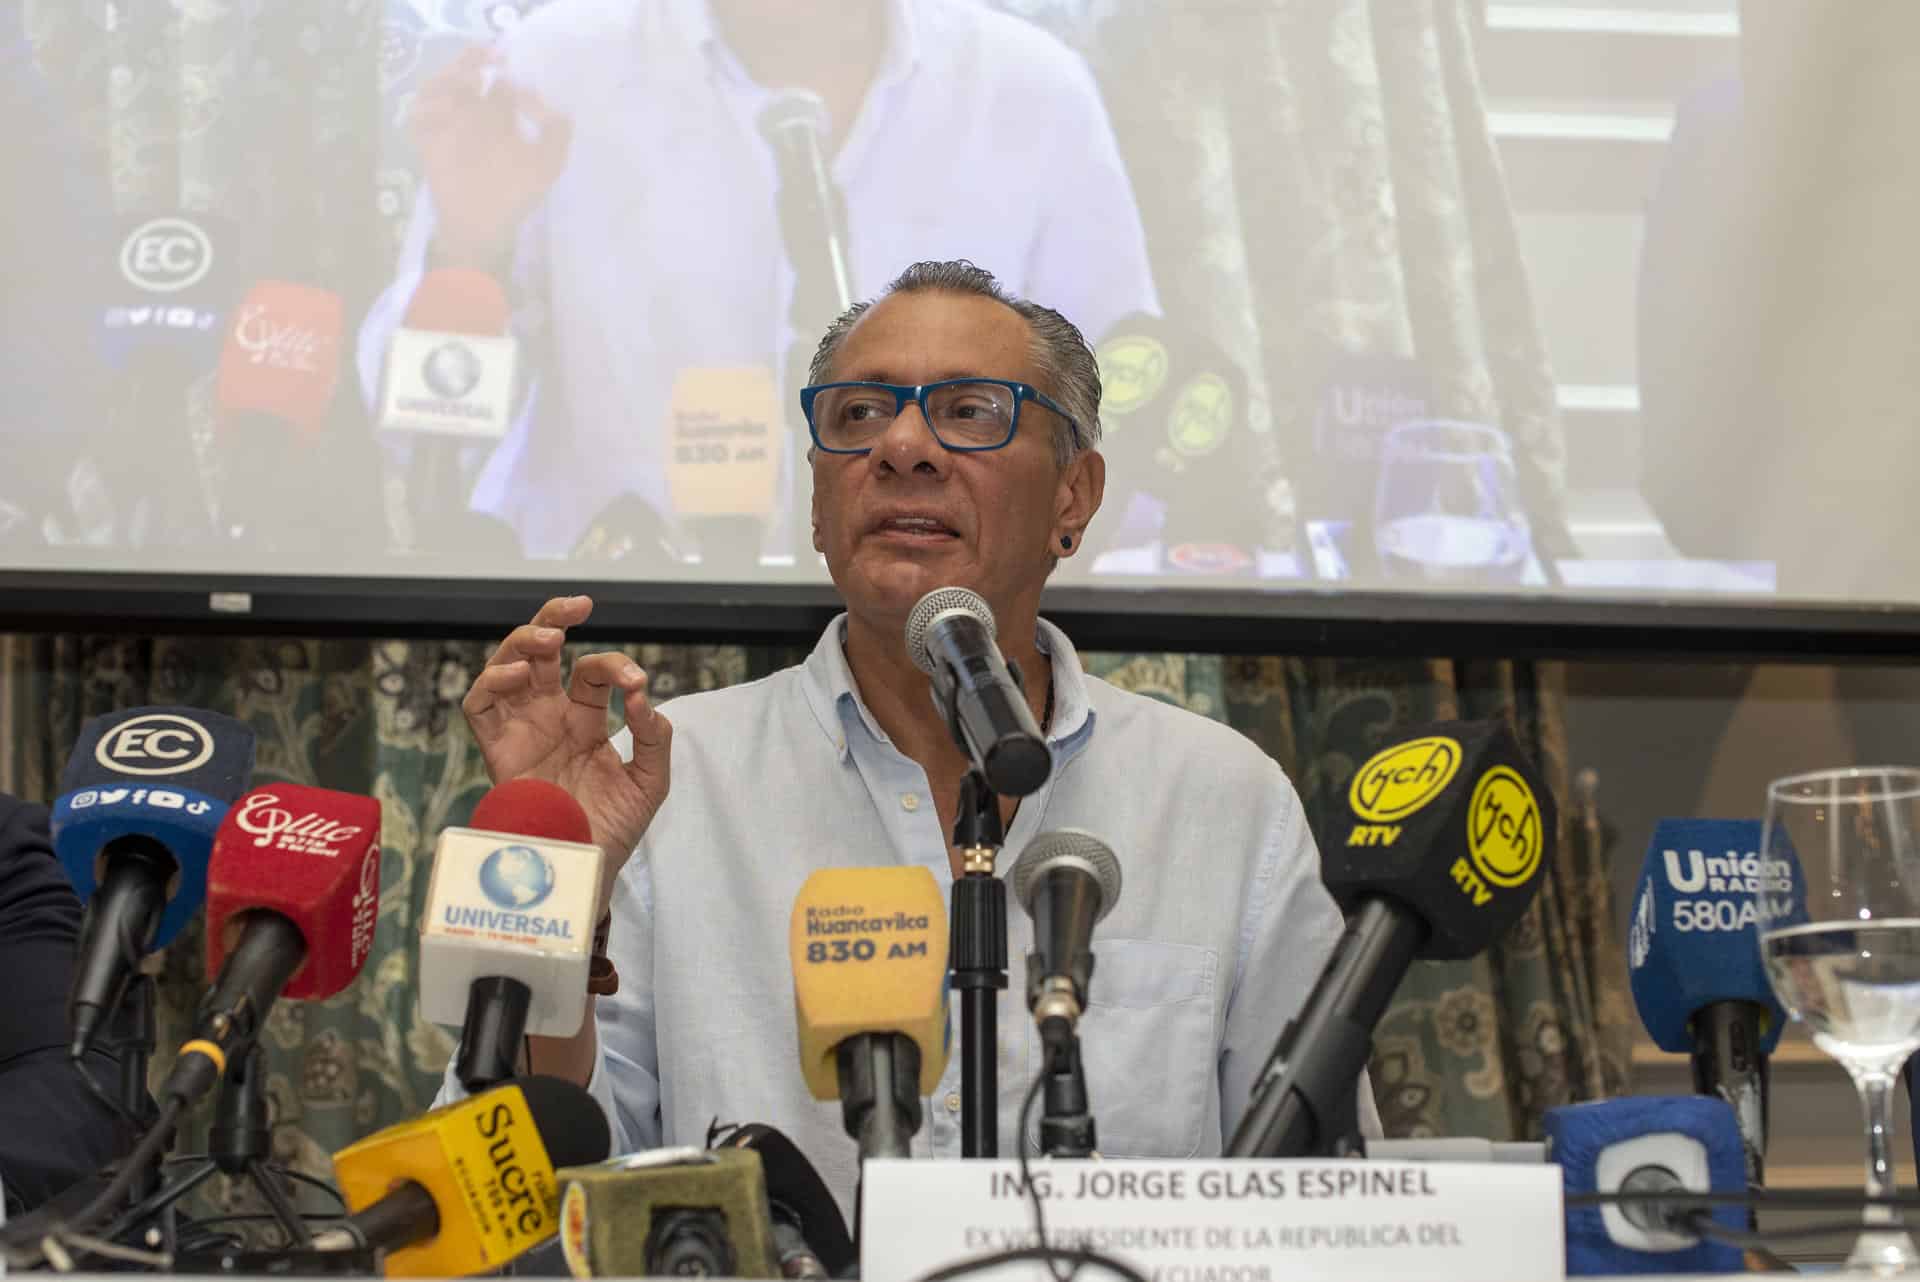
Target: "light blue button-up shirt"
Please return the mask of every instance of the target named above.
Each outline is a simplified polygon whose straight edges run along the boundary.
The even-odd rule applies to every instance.
[[[787,937],[792,904],[808,874],[825,867],[921,865],[951,894],[948,848],[922,767],[892,746],[859,697],[844,655],[842,616],[803,664],[750,684],[673,699],[672,792],[616,884],[609,951],[622,977],[618,995],[597,1000],[599,1058],[590,1086],[612,1122],[616,1152],[705,1142],[710,1122],[766,1122],[788,1133],[850,1206],[858,1158],[836,1103],[813,1100],[801,1078]],[[1089,830],[1113,847],[1124,870],[1121,899],[1094,933],[1096,965],[1080,1037],[1099,1150],[1105,1156],[1201,1157],[1220,1154],[1283,1027],[1303,1002],[1343,924],[1319,877],[1319,858],[1296,793],[1275,762],[1233,729],[1087,676],[1064,633],[1042,621],[1038,642],[1051,661],[1057,707],[1047,732],[1056,765],[1048,782],[1019,806],[998,865],[1003,874],[1037,833],[1068,826]],[[998,1074],[1001,1155],[1012,1156],[1019,1106],[1039,1064],[1039,1042],[1023,1000],[1032,923],[1009,896],[1009,987],[1000,1000]],[[915,1155],[961,1156],[958,998],[952,1012],[953,1055],[913,1143]],[[1365,1081],[1360,1087],[1363,1130],[1380,1133]],[[450,1071],[443,1099],[460,1093]],[[1037,1109],[1028,1143],[1037,1151]]]
[[[513,276],[520,305],[512,323],[535,386],[509,435],[486,454],[470,503],[514,526],[530,556],[564,555],[607,501],[629,492],[670,513],[666,420],[677,374],[696,369],[761,368],[778,382],[796,336],[809,352],[833,316],[790,317],[795,281],[778,221],[776,160],[756,121],[774,93],[755,83],[718,34],[705,0],[573,0],[544,7],[500,43],[512,75],[573,121],[568,165],[519,233]],[[828,166],[846,207],[850,285],[856,298],[870,298],[912,261],[966,257],[995,273],[1009,290],[1057,308],[1095,341],[1128,312],[1158,310],[1140,217],[1105,107],[1085,61],[1035,25],[964,0],[890,0],[886,42],[873,82]],[[358,371],[370,402],[379,386],[387,348],[419,285],[437,218],[424,190],[409,227],[396,279],[372,307],[358,339]],[[805,452],[804,429],[791,433],[784,468]],[[780,405],[794,406],[797,388],[782,387]]]

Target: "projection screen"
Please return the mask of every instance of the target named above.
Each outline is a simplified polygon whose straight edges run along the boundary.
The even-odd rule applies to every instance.
[[[1808,110],[1841,81],[1816,56],[1880,20],[1786,2],[1744,15],[1732,1],[971,0],[435,0],[222,4],[30,0],[7,9],[9,251],[0,350],[0,570],[378,577],[435,589],[465,579],[824,585],[809,535],[810,441],[798,394],[828,322],[918,260],[967,259],[1076,323],[1097,351],[1104,384],[1105,503],[1055,584],[1092,590],[1179,587],[1278,595],[1351,591],[1588,600],[1840,605],[1920,602],[1901,458],[1911,403],[1894,377],[1915,308],[1874,263],[1871,192],[1835,195],[1824,174],[1865,160],[1853,114],[1903,119],[1911,89],[1858,83],[1847,111]],[[1866,379],[1878,394],[1827,395]]]

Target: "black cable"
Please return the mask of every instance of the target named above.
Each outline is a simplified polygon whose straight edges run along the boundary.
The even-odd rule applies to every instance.
[[[337,1202],[341,1209],[340,1215],[350,1214],[350,1207],[344,1196],[335,1186],[324,1180],[285,1166],[275,1164],[271,1168],[284,1177],[314,1188],[324,1193]]]
[[[1865,1230],[1881,1227],[1893,1230],[1904,1226],[1873,1226],[1858,1220],[1832,1220],[1797,1226],[1771,1229],[1760,1231],[1737,1228],[1712,1219],[1710,1213],[1702,1208],[1682,1215],[1689,1229],[1700,1236],[1741,1248],[1764,1248],[1773,1242],[1821,1238],[1845,1234],[1857,1234]]]
[[[153,1126],[123,1162],[106,1188],[82,1209],[66,1221],[63,1229],[85,1232],[104,1219],[128,1193],[144,1171],[165,1149],[170,1142],[185,1107],[185,1101],[177,1096],[169,1096]]]
[[[1036,1074],[1023,1100],[1018,1116],[1015,1142],[1019,1172],[1032,1206],[1034,1226],[1038,1247],[1043,1250],[1049,1248],[1042,1198],[1031,1177],[1026,1139],[1032,1110],[1044,1084],[1046,1074],[1044,1070]],[[1045,1260],[1049,1274],[1058,1282],[1070,1282],[1077,1272],[1077,1265],[1062,1274],[1058,1259],[1048,1255]]]
[[[1884,1196],[1870,1196],[1861,1191],[1841,1188],[1779,1189],[1754,1188],[1746,1192],[1638,1191],[1568,1194],[1565,1199],[1566,1206],[1599,1206],[1632,1203],[1663,1203],[1688,1208],[1721,1206],[1766,1207],[1777,1209],[1860,1209],[1870,1206],[1883,1206],[1897,1209],[1920,1210],[1920,1192],[1900,1193]]]
[[[966,1260],[923,1275],[919,1282],[945,1282],[984,1270],[998,1268],[1006,1264],[1038,1260],[1047,1262],[1049,1267],[1058,1262],[1070,1262],[1075,1269],[1091,1264],[1107,1270],[1128,1282],[1149,1282],[1147,1276],[1116,1258],[1089,1249],[1039,1246],[1008,1250]]]
[[[1046,1079],[1045,1070],[1035,1075],[1019,1111],[1016,1145],[1019,1174],[1032,1206],[1037,1245],[996,1252],[960,1261],[924,1275],[919,1282],[944,1282],[1011,1263],[1042,1261],[1057,1282],[1070,1282],[1086,1265],[1094,1265],[1130,1282],[1148,1282],[1146,1276],[1122,1260],[1087,1247],[1058,1247],[1048,1244],[1042,1198],[1032,1179],[1026,1138],[1032,1111]]]

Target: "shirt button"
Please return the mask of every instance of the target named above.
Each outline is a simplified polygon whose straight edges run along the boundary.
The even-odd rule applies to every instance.
[[[945,1106],[950,1113],[960,1113],[962,1106],[962,1100],[960,1094],[956,1092],[950,1092],[945,1099]]]
[[[904,811],[913,812],[919,808],[920,800],[917,794],[909,792],[901,795],[900,803]]]

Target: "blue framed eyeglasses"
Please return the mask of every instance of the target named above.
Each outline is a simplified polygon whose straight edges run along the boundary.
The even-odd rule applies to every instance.
[[[801,388],[800,400],[815,446],[823,452],[866,455],[910,402],[916,404],[938,443],[952,452],[978,452],[1002,449],[1015,437],[1022,405],[1029,400],[1067,420],[1077,450],[1083,444],[1079,426],[1060,405],[1027,383],[996,379],[962,377],[912,387],[876,382],[835,382]]]

